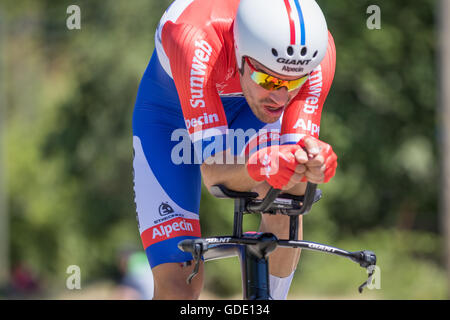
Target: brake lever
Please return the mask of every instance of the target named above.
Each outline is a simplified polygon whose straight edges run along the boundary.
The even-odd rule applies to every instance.
[[[369,275],[367,281],[366,281],[361,285],[360,285],[358,289],[359,293],[362,293],[364,288],[370,283],[372,282],[372,278],[375,272],[376,258],[376,256],[374,252],[366,250],[360,252],[362,258],[359,262],[361,267],[363,267],[369,270]],[[369,269],[372,268],[372,270]]]
[[[192,254],[195,261],[195,264],[193,272],[188,276],[187,281],[186,279],[187,284],[191,284],[192,279],[197,275],[199,271],[199,267],[201,259],[203,252],[203,248],[202,244],[198,243],[196,243],[194,248],[194,252]]]
[[[361,295],[363,291],[363,290],[368,284],[372,282],[372,277],[375,272],[375,268],[373,268],[373,270],[369,273],[368,280],[366,280],[363,284],[358,287],[358,290]]]

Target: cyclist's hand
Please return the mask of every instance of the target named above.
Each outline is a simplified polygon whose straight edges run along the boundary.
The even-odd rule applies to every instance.
[[[305,175],[301,182],[305,182],[307,181],[318,184],[322,183],[326,183],[335,175],[337,164],[337,156],[332,149],[332,147],[328,144],[311,136],[306,136],[297,143],[307,152],[309,160],[305,163],[306,169]]]
[[[247,166],[247,170],[251,178],[257,181],[267,181],[268,184],[277,189],[286,190],[291,188],[300,182],[304,176],[306,168],[302,163],[308,161],[306,154],[299,145],[277,145],[264,148],[254,153],[249,159],[246,165]],[[304,154],[302,158],[301,154]]]

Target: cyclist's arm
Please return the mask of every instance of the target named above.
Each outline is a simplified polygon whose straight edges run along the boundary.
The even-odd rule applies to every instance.
[[[259,182],[252,179],[249,175],[245,164],[236,164],[236,161],[241,161],[242,159],[234,156],[235,164],[218,164],[214,163],[210,164],[204,163],[201,167],[203,181],[208,190],[211,190],[211,187],[216,184],[223,184],[229,189],[243,192],[250,191],[257,192],[263,198],[271,186],[265,181]],[[306,189],[306,183],[298,183],[291,188],[283,192],[296,195],[303,195]],[[230,153],[226,154],[223,152],[217,156],[226,156],[230,157]]]
[[[336,55],[334,42],[331,33],[329,33],[328,49],[325,58],[321,63],[314,71],[305,85],[284,113],[281,131],[281,139],[280,143],[283,145],[298,144],[301,139],[300,145],[307,148],[310,160],[304,165],[308,168],[302,181],[309,181],[315,183],[326,183],[334,176],[337,165],[337,156],[332,150],[331,146],[319,140],[314,139],[319,139],[320,123],[323,106],[330,89],[334,77],[336,61]],[[323,146],[317,149],[319,145]]]
[[[185,123],[195,150],[198,159],[201,163],[214,152],[219,152],[225,149],[226,134],[228,126],[226,116],[217,90],[215,77],[219,66],[223,65],[221,51],[223,44],[214,31],[207,28],[201,28],[186,24],[174,24],[168,21],[164,27],[162,34],[162,43],[170,62],[170,67],[180,101]]]
[[[257,182],[250,177],[247,171],[245,163],[245,159],[230,154],[229,150],[224,151],[214,155],[214,159],[221,159],[215,163],[209,163],[209,159],[201,165],[201,169],[203,181],[208,190],[215,184],[223,184],[228,188],[237,191],[249,191],[263,182]]]
[[[281,130],[281,144],[296,144],[305,134],[319,139],[320,124],[322,109],[331,86],[334,77],[336,61],[336,55],[334,41],[330,32],[329,37],[327,53],[320,65],[314,70],[309,79],[302,88],[299,93],[288,107],[283,116],[283,120]]]

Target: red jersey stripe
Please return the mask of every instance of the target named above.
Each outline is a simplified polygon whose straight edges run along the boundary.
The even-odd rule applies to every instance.
[[[153,244],[159,242],[169,239],[181,236],[190,236],[199,237],[201,236],[199,220],[195,219],[188,219],[179,217],[157,225],[146,230],[141,234],[141,238],[143,245],[144,249],[146,249]]]

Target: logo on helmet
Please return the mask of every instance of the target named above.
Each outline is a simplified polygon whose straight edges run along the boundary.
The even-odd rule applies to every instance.
[[[278,58],[276,61],[279,63],[290,65],[308,65],[311,60],[312,59],[300,60],[292,59]]]
[[[295,68],[287,66],[283,66],[282,71],[291,72],[303,72],[304,68],[300,67],[299,68]]]
[[[291,72],[303,72],[304,68],[299,66],[308,65],[311,61],[311,59],[307,59],[303,60],[299,59],[300,60],[294,59],[286,59],[281,57],[276,60],[279,63],[284,64],[282,71]],[[299,67],[292,67],[294,66],[298,66]]]

